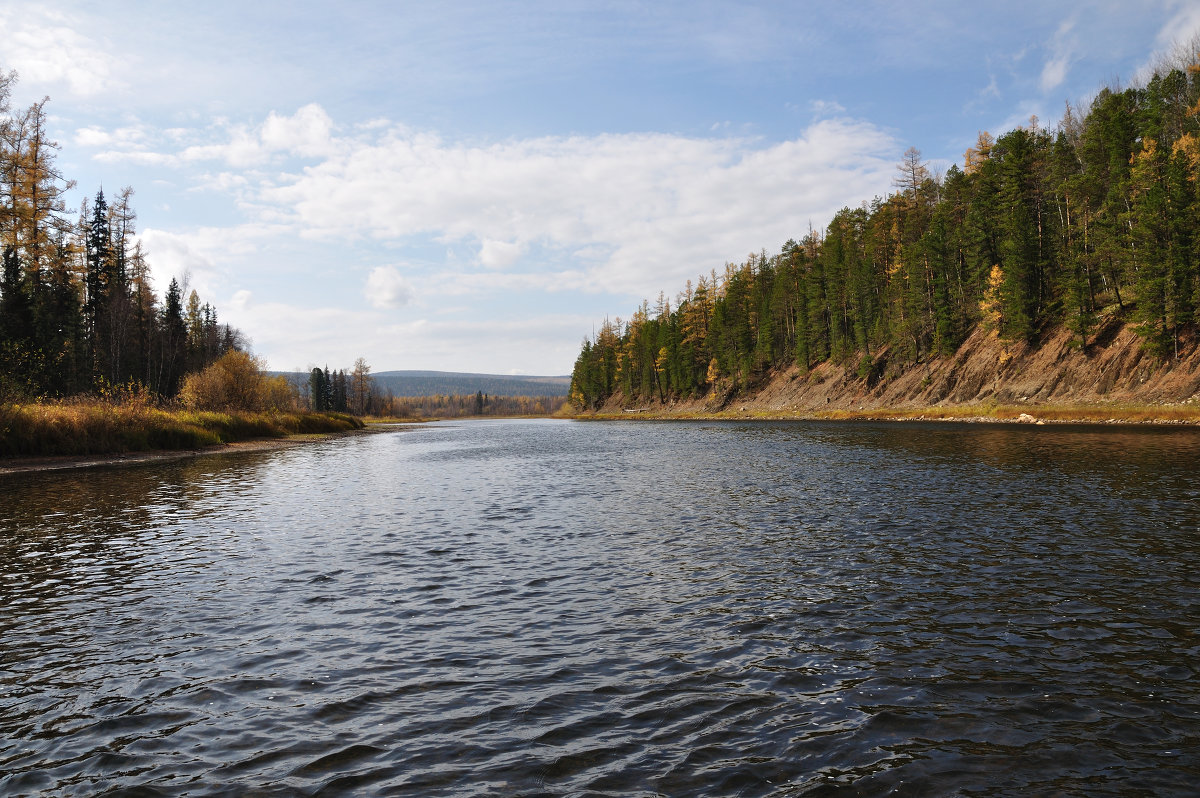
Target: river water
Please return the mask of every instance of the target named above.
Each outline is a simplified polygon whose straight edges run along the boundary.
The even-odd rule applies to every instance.
[[[1193,430],[870,423],[584,423],[542,420],[421,425],[274,451],[142,466],[0,478],[0,795],[19,795],[1065,795],[1194,795],[1200,780],[1200,434]]]

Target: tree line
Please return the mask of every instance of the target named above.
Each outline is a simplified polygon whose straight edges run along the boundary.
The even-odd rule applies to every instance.
[[[383,406],[387,403],[378,390],[370,368],[364,358],[359,357],[348,375],[344,369],[331,372],[328,367],[320,368],[314,367],[309,374],[308,391],[309,407],[316,412],[348,412],[357,415],[384,415]]]
[[[545,416],[554,412],[562,402],[562,397],[526,396],[498,396],[485,394],[481,390],[473,394],[449,395],[437,395],[418,397],[389,397],[386,403],[386,416],[417,419],[435,418]]]
[[[1079,346],[1087,347],[1104,318],[1133,320],[1146,348],[1162,359],[1174,358],[1200,322],[1200,197],[1200,64],[1162,66],[1144,85],[1102,89],[1085,112],[1070,106],[1053,130],[1035,120],[996,138],[985,132],[944,175],[933,175],[917,149],[910,148],[899,165],[894,194],[840,210],[824,229],[787,242],[776,255],[760,252],[686,286],[673,303],[661,294],[653,309],[645,300],[627,321],[606,322],[592,339],[585,339],[572,374],[570,401],[578,408],[595,408],[616,394],[626,402],[659,401],[750,389],[773,371],[795,365],[803,372],[826,360],[856,365],[861,378],[876,379],[885,361],[892,367],[952,353],[981,324],[998,331],[1002,339],[1035,341],[1048,330],[1065,324]]]
[[[151,285],[147,254],[135,236],[136,213],[132,205],[133,189],[126,187],[110,199],[101,188],[92,199],[85,199],[74,219],[66,208],[65,196],[76,184],[63,176],[54,162],[60,146],[47,136],[47,98],[16,112],[10,106],[10,92],[16,74],[0,72],[0,394],[48,397],[104,393],[118,386],[143,388],[163,397],[175,397],[188,373],[197,373],[229,352],[246,348],[238,330],[220,323],[215,309],[173,278],[160,302]]]

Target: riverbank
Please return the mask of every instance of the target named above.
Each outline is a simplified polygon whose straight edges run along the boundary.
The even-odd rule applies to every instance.
[[[53,456],[5,458],[0,459],[0,476],[11,474],[54,471],[106,466],[110,467],[131,466],[147,463],[189,459],[203,456],[271,450],[292,447],[312,440],[332,437],[335,433],[319,435],[298,436],[284,439],[267,439],[209,446],[199,449],[161,450],[76,456],[63,455]]]
[[[327,440],[347,435],[371,434],[390,431],[398,427],[419,423],[405,420],[374,420],[362,427],[331,432],[294,434],[283,438],[266,438],[218,444],[195,449],[160,450],[98,454],[82,456],[59,455],[55,456],[0,458],[0,476],[23,473],[56,471],[86,468],[135,466],[148,463],[165,462],[211,456],[279,450]]]
[[[209,453],[278,447],[364,428],[363,421],[345,414],[293,412],[195,411],[159,408],[138,402],[119,404],[89,401],[10,404],[0,405],[0,473],[85,467],[100,464],[134,463],[195,456]]]
[[[1037,342],[1010,342],[999,339],[995,331],[977,328],[954,354],[910,362],[885,349],[874,353],[869,361],[855,365],[826,361],[807,371],[794,366],[761,376],[749,387],[718,381],[703,398],[625,403],[618,393],[600,407],[579,417],[612,418],[644,417],[706,418],[946,420],[992,422],[1200,424],[1200,340],[1183,339],[1177,356],[1164,360],[1150,356],[1133,326],[1116,317],[1106,320],[1082,348],[1067,329],[1050,330]]]
[[[957,405],[816,411],[765,409],[750,403],[714,412],[670,408],[640,408],[626,411],[585,413],[574,416],[576,420],[620,420],[643,419],[668,420],[736,420],[793,421],[816,420],[849,421],[945,421],[950,422],[1015,424],[1143,424],[1200,426],[1200,407],[1192,405],[1165,405],[1159,406],[1123,404],[1069,405],[1045,405],[1033,403],[1014,405]]]

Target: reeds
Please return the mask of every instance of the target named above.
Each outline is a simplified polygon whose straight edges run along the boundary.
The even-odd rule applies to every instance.
[[[164,410],[141,402],[115,403],[100,401],[66,401],[50,403],[0,404],[0,456],[89,455],[153,450],[190,449],[253,439],[282,438],[292,434],[330,433],[362,428],[362,422],[350,415],[326,413]]]

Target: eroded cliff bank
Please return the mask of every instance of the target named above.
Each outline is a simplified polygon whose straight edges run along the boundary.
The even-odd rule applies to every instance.
[[[598,412],[616,415],[634,409],[657,415],[701,415],[751,413],[786,416],[826,415],[964,408],[988,405],[1095,410],[1079,417],[1105,420],[1106,410],[1130,406],[1163,408],[1162,420],[1188,420],[1194,407],[1200,419],[1200,347],[1194,339],[1181,342],[1179,356],[1160,361],[1143,349],[1142,340],[1130,324],[1112,318],[1081,348],[1066,329],[1055,330],[1034,344],[1001,341],[994,331],[978,328],[952,356],[901,363],[886,350],[875,354],[868,377],[861,377],[855,367],[826,362],[804,374],[797,366],[769,375],[761,383],[741,392],[720,384],[701,399],[632,405],[615,396]]]

